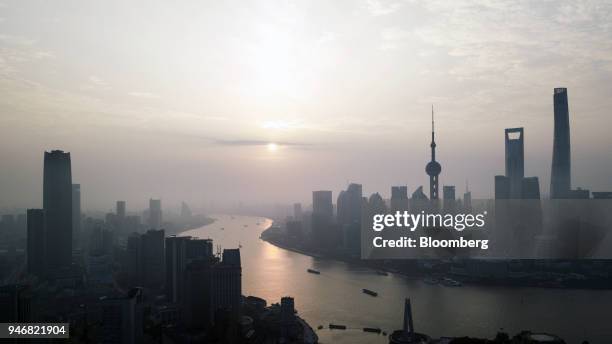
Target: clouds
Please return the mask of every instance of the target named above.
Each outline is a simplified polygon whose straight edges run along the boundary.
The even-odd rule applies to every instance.
[[[382,16],[394,13],[398,11],[401,7],[401,2],[396,1],[374,0],[366,0],[366,6],[367,10],[374,16]]]
[[[117,155],[136,154],[133,175],[147,173],[138,166],[157,163],[163,151],[167,166],[183,158],[187,168],[199,169],[203,161],[217,165],[219,179],[209,183],[223,186],[225,159],[239,160],[271,142],[290,147],[281,153],[287,165],[316,166],[323,159],[332,169],[317,182],[327,185],[351,177],[384,191],[391,180],[414,184],[426,182],[421,168],[427,156],[430,104],[435,103],[440,133],[439,153],[444,162],[444,184],[462,183],[471,174],[462,166],[480,164],[484,173],[474,185],[475,195],[491,195],[490,176],[503,169],[496,159],[503,150],[501,139],[504,127],[525,126],[529,140],[525,151],[533,152],[532,173],[542,177],[548,174],[552,87],[567,86],[570,91],[570,107],[576,123],[572,143],[584,150],[607,147],[612,143],[603,130],[609,122],[608,112],[612,105],[612,10],[609,1],[520,1],[464,0],[394,1],[374,0],[334,2],[314,0],[271,5],[263,0],[248,3],[191,1],[177,3],[138,1],[112,4],[79,2],[68,5],[17,0],[2,10],[0,26],[0,114],[0,147],[17,142],[30,151],[54,143],[95,151],[103,146]],[[292,195],[306,192],[290,185],[276,194]],[[303,170],[296,170],[292,180],[315,180]],[[375,174],[363,166],[375,160],[379,169]],[[263,179],[252,178],[255,185],[264,185]],[[12,153],[1,147],[0,155]],[[321,187],[303,184],[304,189]]]

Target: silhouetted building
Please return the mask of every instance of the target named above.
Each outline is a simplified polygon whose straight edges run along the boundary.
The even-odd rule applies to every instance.
[[[31,299],[32,299],[30,291],[28,287],[23,285],[14,285],[5,285],[0,287],[0,323],[8,323],[27,322],[31,321]]]
[[[170,302],[177,303],[181,300],[181,296],[183,288],[184,278],[184,272],[188,262],[187,259],[187,242],[191,237],[180,237],[172,236],[165,239],[166,276],[166,284],[165,284],[167,299]]]
[[[407,186],[391,186],[391,192],[390,207],[393,212],[398,211],[404,210],[408,210],[408,191]]]
[[[413,323],[413,319],[410,299],[405,299],[403,326],[402,330],[397,330],[392,333],[389,337],[389,344],[419,344],[430,343],[431,339],[427,335],[415,332]]]
[[[214,322],[215,314],[219,309],[225,311],[235,320],[239,319],[241,302],[241,268],[240,253],[238,249],[225,249],[221,261],[213,257],[193,260],[187,265],[185,272],[184,295],[182,305],[182,317],[188,329],[206,329]]]
[[[142,257],[143,285],[152,288],[158,288],[162,286],[164,282],[164,265],[165,261],[164,242],[165,239],[164,230],[149,230],[141,236],[142,252]]]
[[[213,310],[223,309],[228,310],[234,320],[237,320],[240,314],[241,296],[241,261],[239,249],[224,249],[221,263],[215,265],[213,269],[213,274],[211,278],[212,288],[212,302]]]
[[[80,184],[72,184],[72,225],[73,247],[77,248],[80,246],[81,236],[81,193]]]
[[[290,322],[294,320],[295,318],[295,312],[296,314],[294,303],[294,299],[295,298],[286,296],[281,298],[281,321],[284,322]]]
[[[182,237],[172,236],[165,239],[165,249],[166,293],[168,301],[175,303],[179,303],[183,301],[185,273],[187,267],[190,261],[199,260],[203,259],[208,260],[213,259],[213,255],[212,240],[208,239],[203,239],[193,238],[188,236]]]
[[[579,187],[579,188],[571,190],[568,191],[566,197],[564,198],[577,199],[589,199],[590,197],[590,190],[584,189],[583,189]]]
[[[496,175],[498,176],[495,176],[495,199],[510,199],[510,181],[508,177],[500,175]]]
[[[592,192],[593,198],[596,199],[612,199],[612,192]]]
[[[435,140],[434,121],[433,104],[432,106],[432,132],[431,134],[432,138],[430,146],[431,148],[431,160],[426,166],[426,172],[430,178],[430,200],[435,201],[439,199],[438,192],[438,184],[439,186],[438,178],[441,171],[441,165],[436,161],[435,156],[435,151],[436,145]]]
[[[551,186],[550,190],[552,199],[561,198],[567,198],[567,194],[571,189],[571,155],[570,138],[569,115],[568,97],[566,88],[555,88],[553,96],[554,108],[554,130],[553,151],[551,175]]]
[[[455,186],[449,186],[445,185],[444,187],[443,185],[443,198],[446,202],[446,200],[450,201],[454,201],[456,200],[455,193]]]
[[[522,179],[522,183],[521,187],[522,191],[522,199],[540,199],[540,193],[539,182],[538,177],[527,177]]]
[[[44,211],[43,209],[27,209],[27,264],[29,273],[40,277],[44,275],[45,270],[46,248],[46,237]]]
[[[509,178],[510,196],[511,199],[520,199],[522,195],[521,187],[524,176],[524,132],[523,128],[509,128],[505,130],[505,175]]]
[[[313,191],[313,215],[329,220],[330,222],[333,217],[332,191],[328,191],[322,190],[324,191]]]
[[[150,229],[161,229],[162,225],[162,215],[161,200],[157,199],[150,199],[149,204],[149,221],[148,226],[149,224]]]
[[[59,150],[55,150],[50,152],[45,152],[44,157],[43,204],[45,212],[46,231],[47,235],[46,240],[46,267],[53,269],[70,266],[72,261],[72,232],[73,228],[72,205],[72,186],[70,153],[66,153]]]
[[[314,245],[320,248],[328,248],[335,245],[335,239],[333,221],[333,216],[332,191],[313,191],[313,211],[311,215],[311,238]]]
[[[184,301],[181,310],[181,318],[187,329],[192,330],[201,330],[209,328],[212,324],[214,319],[214,310],[212,309],[211,290],[211,272],[214,262],[207,260],[196,260],[189,263],[186,268],[185,275],[185,284]]]
[[[455,186],[450,186],[447,185],[443,186],[443,203],[444,211],[447,213],[455,213],[457,209],[455,190]]]
[[[192,238],[186,242],[186,248],[187,250],[186,255],[188,260],[203,259],[211,259],[213,256],[213,243],[211,239],[206,239]]]
[[[132,288],[125,297],[110,298],[106,298],[101,301],[101,330],[102,334],[101,343],[117,343],[124,344],[141,343],[143,340],[143,317],[142,290],[139,288]]]
[[[302,218],[302,208],[301,203],[294,203],[293,206],[293,215],[296,220],[301,220]]]
[[[344,224],[361,223],[362,189],[362,185],[360,184],[350,183],[346,191],[341,191],[337,200],[337,220],[338,224],[342,225]]]
[[[116,214],[119,219],[124,219],[126,216],[126,201],[117,201],[116,204]]]
[[[466,213],[468,213],[472,211],[472,195],[470,191],[469,192],[469,187],[467,181],[466,182],[466,192],[464,193],[463,200],[463,206]]]

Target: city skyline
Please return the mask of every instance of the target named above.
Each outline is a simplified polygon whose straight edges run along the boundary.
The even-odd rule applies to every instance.
[[[251,3],[248,12],[233,4],[123,4],[117,7],[94,4],[40,4],[5,1],[0,8],[0,86],[6,95],[0,103],[0,154],[5,172],[0,177],[0,186],[6,196],[0,199],[0,207],[38,207],[41,180],[39,152],[56,148],[71,152],[80,163],[74,166],[74,179],[83,185],[84,209],[106,209],[118,198],[144,210],[147,198],[161,198],[170,205],[184,201],[197,205],[266,199],[275,202],[305,201],[310,190],[331,189],[336,193],[350,181],[363,184],[366,195],[378,191],[387,199],[389,185],[428,186],[428,177],[421,172],[430,155],[427,147],[430,103],[436,105],[438,158],[444,165],[439,185],[463,185],[468,178],[474,198],[493,197],[492,177],[503,168],[503,129],[525,127],[525,175],[538,176],[543,195],[549,195],[553,132],[553,107],[551,89],[568,87],[573,185],[596,190],[610,189],[609,126],[611,63],[610,5],[601,2],[537,4],[454,2],[389,2],[371,1],[343,3],[279,4]],[[85,21],[99,13],[109,22]],[[326,174],[312,169],[313,165],[325,166]]]

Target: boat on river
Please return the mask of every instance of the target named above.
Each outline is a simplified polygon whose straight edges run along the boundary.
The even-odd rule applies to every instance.
[[[378,293],[374,291],[367,289],[363,288],[365,289],[362,289],[362,292],[366,294],[374,297],[378,296]]]

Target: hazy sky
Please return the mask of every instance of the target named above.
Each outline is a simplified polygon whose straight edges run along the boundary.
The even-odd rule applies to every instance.
[[[612,190],[612,116],[612,3],[608,1],[206,1],[0,1],[0,206],[40,207],[42,203],[42,167],[44,150],[61,149],[72,152],[73,181],[82,183],[83,209],[110,209],[115,199],[126,199],[130,208],[144,207],[149,197],[161,197],[166,205],[185,200],[197,206],[213,200],[260,202],[310,201],[312,189],[344,189],[348,180],[363,183],[366,194],[378,191],[388,198],[390,185],[407,184],[410,190],[429,183],[423,169],[429,158],[430,106],[435,105],[439,161],[442,165],[441,184],[455,184],[461,194],[467,178],[476,198],[492,196],[494,174],[503,174],[503,128],[525,126],[526,176],[539,175],[543,193],[548,194],[552,148],[552,88],[568,86],[571,119],[573,185],[599,190]]]

